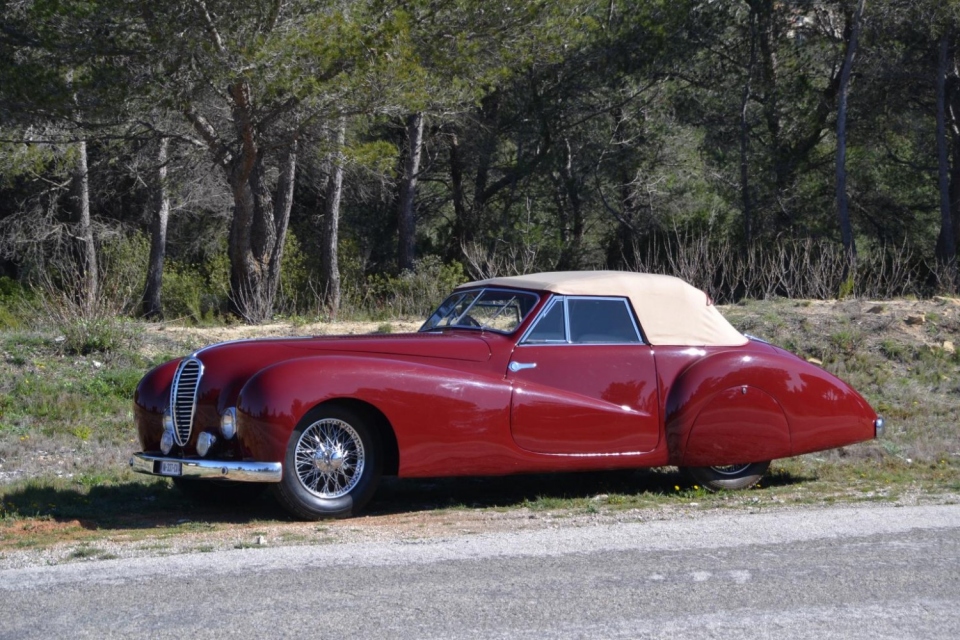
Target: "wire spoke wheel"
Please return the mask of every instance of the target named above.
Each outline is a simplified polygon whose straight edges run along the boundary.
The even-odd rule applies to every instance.
[[[740,464],[736,465],[715,466],[709,468],[721,476],[736,477],[750,466],[749,464]]]
[[[376,422],[369,412],[335,404],[316,406],[301,419],[288,441],[283,463],[283,474],[280,482],[272,485],[272,491],[282,505],[295,517],[307,520],[350,516],[358,513],[374,494],[382,474],[382,443]]]
[[[703,467],[681,467],[681,471],[690,481],[711,491],[745,489],[756,485],[767,471],[770,465],[769,461],[742,464],[737,464]]]
[[[341,420],[333,418],[326,418],[313,423],[304,429],[297,442],[295,454],[296,475],[305,489],[315,496],[326,499],[338,498],[348,494],[358,483],[363,473],[365,462],[365,450],[361,437],[351,425]]]

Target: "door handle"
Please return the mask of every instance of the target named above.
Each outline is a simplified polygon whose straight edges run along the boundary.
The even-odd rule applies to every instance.
[[[537,364],[535,363],[524,363],[513,361],[508,366],[509,370],[513,372],[518,372],[522,370],[528,369],[532,369],[536,368]]]

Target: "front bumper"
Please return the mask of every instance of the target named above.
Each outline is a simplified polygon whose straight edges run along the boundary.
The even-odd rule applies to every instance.
[[[227,481],[277,483],[282,479],[282,462],[251,462],[227,460],[208,460],[175,458],[136,452],[129,461],[131,469],[135,472],[164,477],[180,477],[223,480]],[[167,466],[167,472],[161,471]]]

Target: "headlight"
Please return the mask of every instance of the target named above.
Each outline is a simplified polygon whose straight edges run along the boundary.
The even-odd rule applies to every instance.
[[[232,439],[236,433],[236,407],[228,407],[221,416],[221,422],[220,427],[221,433],[226,440]]]
[[[197,445],[197,452],[201,457],[205,457],[212,446],[217,440],[215,436],[207,432],[203,432],[198,436]]]

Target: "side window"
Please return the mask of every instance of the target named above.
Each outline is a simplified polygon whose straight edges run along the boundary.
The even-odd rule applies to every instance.
[[[562,296],[555,299],[548,308],[544,310],[523,339],[523,344],[619,344],[642,343],[629,303],[625,298],[602,298]]]
[[[567,298],[569,317],[570,341],[577,344],[592,343],[637,343],[641,341],[626,300],[622,299],[586,298]]]
[[[563,300],[561,299],[551,305],[544,315],[542,315],[535,325],[524,339],[524,343],[566,343],[566,337]]]

